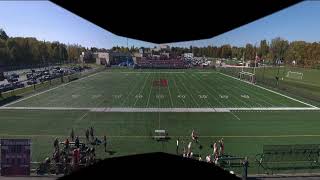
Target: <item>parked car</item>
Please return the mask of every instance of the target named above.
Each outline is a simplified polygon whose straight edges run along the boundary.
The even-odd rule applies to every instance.
[[[15,82],[14,84],[13,82],[13,87],[16,88],[23,88],[25,85],[23,83],[19,82]]]
[[[7,91],[15,89],[13,88],[15,87],[11,84],[5,84],[4,87],[4,91]]]
[[[11,73],[11,77],[14,78],[19,78],[19,75],[17,73],[13,73],[12,75]]]
[[[33,79],[33,73],[27,73],[26,76],[28,80],[31,79]]]
[[[37,80],[35,79],[29,79],[31,80],[27,81],[27,85],[30,85],[37,84]]]

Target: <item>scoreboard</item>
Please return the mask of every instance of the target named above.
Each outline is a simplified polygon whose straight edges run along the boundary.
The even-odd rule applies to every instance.
[[[2,139],[0,140],[1,146],[1,176],[29,176],[30,174],[31,152],[31,140],[29,139]]]

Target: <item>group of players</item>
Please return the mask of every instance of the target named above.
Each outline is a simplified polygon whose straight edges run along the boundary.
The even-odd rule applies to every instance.
[[[44,174],[48,173],[53,174],[61,174],[59,173],[67,174],[83,166],[87,166],[96,162],[97,161],[95,151],[95,146],[102,144],[104,145],[104,151],[107,152],[107,139],[105,135],[102,142],[99,138],[94,136],[94,131],[93,126],[85,130],[86,143],[80,142],[79,136],[75,136],[74,130],[72,128],[70,135],[70,142],[68,137],[63,142],[59,142],[59,138],[55,138],[53,143],[54,151],[51,158],[47,157],[40,165],[37,169],[37,174]]]
[[[210,147],[212,148],[213,152],[214,153],[209,154],[205,157],[205,161],[209,163],[213,163],[217,164],[220,157],[224,155],[224,139],[222,138],[217,142],[213,142],[213,143]],[[195,157],[192,151],[192,143],[200,144],[199,143],[199,137],[197,133],[193,130],[192,131],[191,136],[191,140],[193,140],[188,143],[187,147],[183,147],[183,152],[182,156],[188,158],[196,158],[198,157]],[[177,142],[176,151],[177,154],[181,154],[179,152],[179,139],[175,142]],[[201,155],[199,155],[197,160],[202,161]],[[202,149],[202,147],[203,146],[199,145],[199,149]]]

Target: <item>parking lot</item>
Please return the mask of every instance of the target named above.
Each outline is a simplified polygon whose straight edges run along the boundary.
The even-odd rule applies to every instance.
[[[61,78],[64,76],[70,75],[90,69],[91,67],[86,66],[82,67],[80,66],[66,67],[62,67],[57,66],[53,67],[50,67],[38,69],[34,69],[19,71],[6,72],[4,73],[5,79],[2,81],[0,81],[0,93],[5,92],[24,87],[29,86],[47,81],[54,79]]]

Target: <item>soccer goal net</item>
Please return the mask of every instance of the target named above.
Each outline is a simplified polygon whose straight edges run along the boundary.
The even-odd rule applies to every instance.
[[[298,79],[303,79],[303,73],[300,72],[288,71],[286,76],[287,78]]]
[[[243,71],[239,72],[239,78],[243,80],[247,81],[251,83],[256,83],[256,78],[255,74],[248,72]]]

